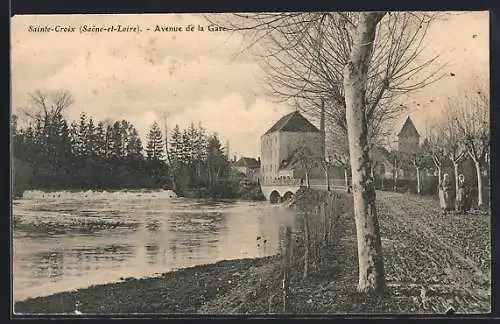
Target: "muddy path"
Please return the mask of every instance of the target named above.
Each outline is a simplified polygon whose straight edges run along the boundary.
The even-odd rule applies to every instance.
[[[491,287],[490,255],[491,243],[490,215],[474,213],[463,215],[457,214],[441,215],[437,200],[427,197],[387,192],[378,192],[377,199],[386,268],[386,277],[389,285],[420,304],[424,310],[443,311],[449,306],[462,313],[477,312],[481,313],[490,311]]]

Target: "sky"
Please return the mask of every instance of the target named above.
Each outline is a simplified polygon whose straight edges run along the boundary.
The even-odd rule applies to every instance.
[[[263,74],[251,51],[244,51],[248,41],[243,35],[224,31],[207,31],[207,22],[201,14],[176,14],[142,15],[66,15],[14,16],[11,21],[11,74],[12,112],[22,116],[20,108],[28,106],[28,93],[38,89],[67,89],[74,96],[75,102],[65,113],[69,120],[78,119],[82,111],[96,120],[112,120],[125,119],[135,124],[144,142],[149,127],[156,120],[163,127],[165,119],[170,130],[176,123],[183,127],[200,122],[210,132],[217,132],[225,145],[228,140],[230,155],[258,157],[260,150],[260,136],[282,116],[296,108],[271,102],[264,93]],[[425,42],[428,56],[441,53],[440,62],[449,62],[446,71],[454,74],[408,96],[404,101],[418,130],[423,133],[426,123],[437,117],[446,106],[448,98],[456,96],[471,86],[474,78],[489,77],[489,17],[487,12],[471,12],[451,15],[431,26]],[[79,26],[106,26],[120,24],[142,28],[143,33],[78,33]],[[77,26],[77,32],[29,32],[29,26]],[[195,26],[195,32],[154,32],[155,26]],[[395,129],[400,128],[408,114],[395,124]],[[197,31],[198,24],[206,28],[203,32]]]

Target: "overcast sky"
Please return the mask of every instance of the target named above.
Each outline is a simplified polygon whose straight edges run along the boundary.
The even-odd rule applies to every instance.
[[[170,127],[178,123],[182,127],[199,120],[210,132],[217,132],[224,141],[229,140],[231,155],[258,156],[260,151],[260,136],[278,119],[293,108],[268,102],[263,94],[261,70],[250,54],[233,57],[246,46],[241,35],[225,32],[181,32],[159,33],[145,31],[146,27],[154,30],[155,24],[175,26],[208,25],[201,15],[170,15],[96,15],[16,16],[11,20],[12,72],[12,108],[14,113],[27,104],[27,93],[39,89],[67,89],[75,96],[75,102],[65,115],[71,120],[76,119],[82,111],[96,119],[126,119],[135,125],[143,138],[153,121],[161,122],[165,112],[169,114],[168,123]],[[487,12],[474,12],[453,16],[432,26],[426,41],[429,55],[445,51],[441,59],[451,63],[447,69],[454,74],[408,97],[406,103],[419,131],[425,127],[425,119],[433,119],[445,106],[448,99],[468,87],[476,75],[488,77],[489,61],[489,21]],[[123,24],[142,27],[144,33],[105,33],[97,34],[28,32],[29,25],[38,26],[48,25],[78,26],[83,25]],[[399,124],[404,123],[405,115]]]

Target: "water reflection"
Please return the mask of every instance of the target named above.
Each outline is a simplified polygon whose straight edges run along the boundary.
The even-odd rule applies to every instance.
[[[64,264],[64,254],[60,252],[40,252],[33,255],[33,262],[39,266],[33,268],[31,272],[34,278],[52,278],[54,279],[61,276],[63,274]]]
[[[155,244],[146,244],[145,246],[146,250],[146,254],[148,257],[149,258],[148,263],[153,264],[157,263],[158,261],[158,257],[160,249],[159,245]]]
[[[96,193],[61,193],[59,198],[44,198],[40,195],[28,195],[12,208],[15,220],[13,246],[14,296],[16,300],[118,280],[124,277],[138,277],[226,259],[263,256],[275,253],[279,247],[279,233],[284,225],[293,220],[290,211],[265,203],[231,202],[168,198],[163,192],[135,192]]]

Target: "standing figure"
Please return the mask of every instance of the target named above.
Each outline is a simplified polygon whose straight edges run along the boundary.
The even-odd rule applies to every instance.
[[[453,209],[452,191],[450,177],[449,179],[449,174],[445,173],[443,176],[442,182],[441,182],[439,190],[440,206],[442,210],[443,214],[445,214]]]
[[[464,213],[470,210],[471,204],[471,198],[470,189],[468,185],[466,184],[464,175],[461,173],[458,177],[458,190],[456,200],[456,210],[459,212],[464,212]]]

